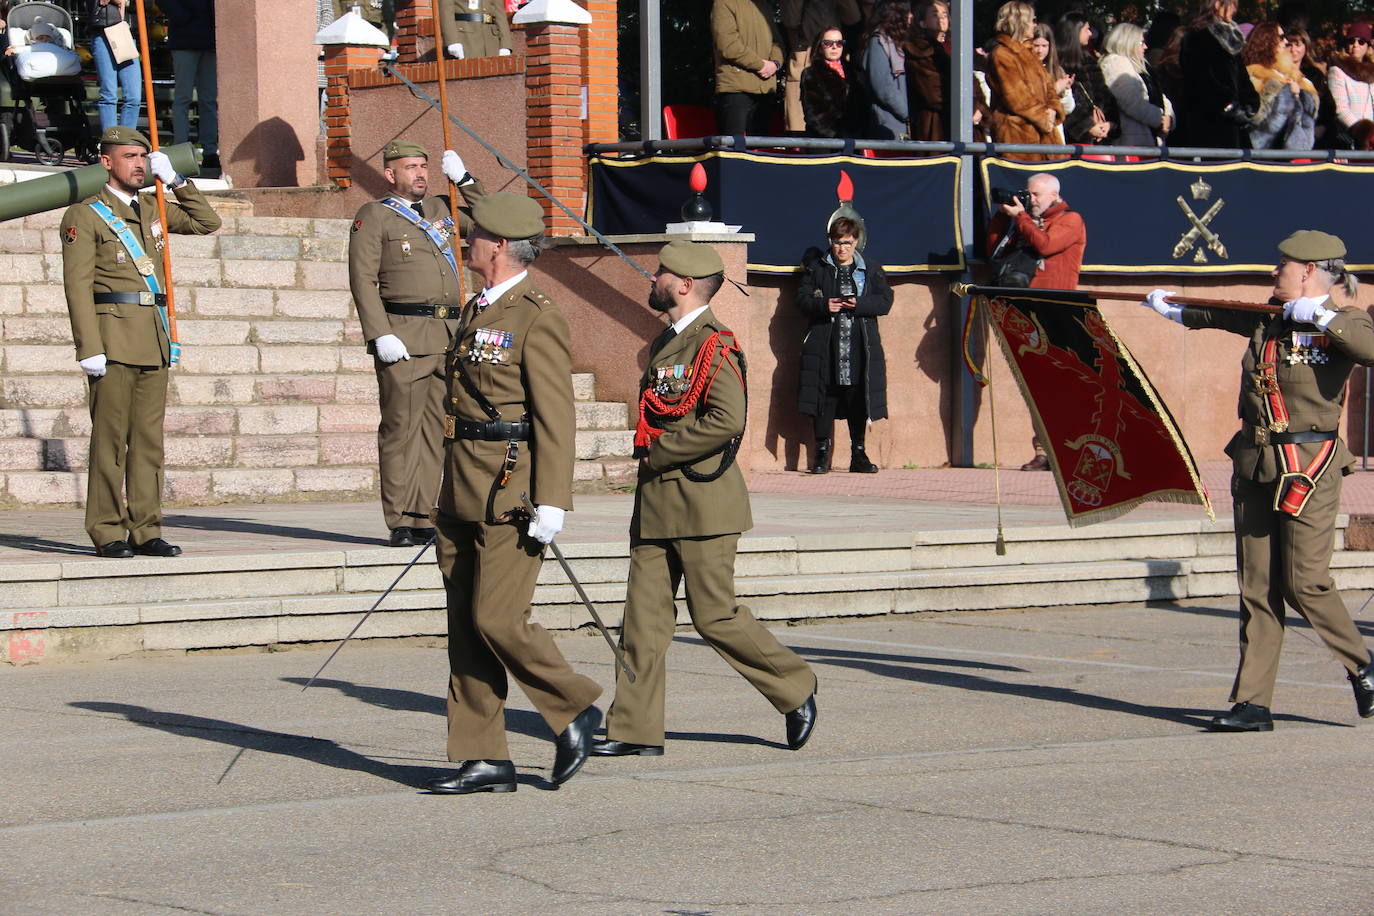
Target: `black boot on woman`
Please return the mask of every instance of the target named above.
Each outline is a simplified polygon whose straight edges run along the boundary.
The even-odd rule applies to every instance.
[[[871,474],[879,472],[879,468],[868,459],[863,443],[858,443],[851,446],[851,462],[848,470],[853,473],[864,473]]]
[[[816,440],[814,463],[811,470],[811,474],[824,474],[829,472],[831,468],[831,459],[833,440],[829,438]]]

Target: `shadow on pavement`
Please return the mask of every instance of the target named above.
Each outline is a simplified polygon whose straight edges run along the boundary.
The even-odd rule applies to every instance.
[[[1170,601],[1146,601],[1146,607],[1153,609],[1199,616],[1208,616],[1238,621],[1239,613],[1235,607],[1227,608],[1179,605]],[[1354,618],[1368,609],[1368,604],[1352,611],[1352,619],[1361,635],[1374,638],[1374,623]],[[1310,623],[1302,617],[1287,612],[1284,622],[1285,627],[1300,630],[1312,630]]]
[[[276,525],[260,522],[212,516],[167,515],[164,519],[164,527],[213,532],[229,532],[264,535],[293,539],[317,540],[378,547],[386,547],[386,540],[378,536],[363,536],[337,532],[324,531],[311,528]]]
[[[75,555],[94,556],[93,548],[89,545],[82,545],[30,536],[0,535],[0,547],[8,547],[37,552]]]

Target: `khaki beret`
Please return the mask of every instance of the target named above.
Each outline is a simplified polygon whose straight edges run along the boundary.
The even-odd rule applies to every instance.
[[[141,133],[135,129],[123,126],[117,125],[108,128],[100,135],[100,144],[127,145],[137,145],[149,150],[152,148],[148,139]]]
[[[415,143],[403,140],[393,140],[386,145],[383,151],[383,158],[385,163],[400,158],[415,157],[430,158],[427,150]]]
[[[472,217],[475,223],[486,232],[499,238],[522,240],[535,238],[544,234],[543,208],[534,200],[523,195],[509,192],[498,192],[484,196],[472,206]]]
[[[1298,230],[1278,245],[1280,253],[1296,261],[1314,262],[1345,258],[1347,250],[1343,241],[1335,235],[1315,230]]]
[[[723,263],[717,251],[709,245],[681,240],[676,240],[663,246],[659,253],[659,260],[663,267],[680,277],[701,278],[723,273],[724,269]]]

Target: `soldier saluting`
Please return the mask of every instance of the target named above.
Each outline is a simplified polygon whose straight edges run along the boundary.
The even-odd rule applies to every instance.
[[[378,429],[379,474],[382,506],[391,546],[404,547],[426,543],[433,533],[429,519],[439,487],[446,380],[443,357],[457,329],[461,304],[458,277],[457,232],[471,229],[470,215],[459,210],[460,227],[453,226],[447,195],[428,196],[428,152],[418,144],[396,139],[383,150],[384,174],[393,191],[385,198],[362,205],[353,222],[349,247],[350,287],[378,381],[381,418]],[[470,205],[485,195],[481,184],[472,178],[455,150],[444,151],[441,168]]]
[[[166,243],[165,233],[207,235],[220,227],[221,220],[194,184],[176,173],[165,153],[151,152],[148,138],[132,128],[114,125],[100,136],[100,162],[109,171],[109,181],[98,195],[68,208],[61,221],[64,286],[78,362],[89,378],[88,405],[92,419],[85,524],[99,557],[126,558],[138,554],[161,557],[177,556],[183,551],[161,537],[164,421],[171,348],[165,292],[168,283],[160,253]],[[149,169],[177,199],[166,206],[167,227],[160,222],[155,201],[138,199]]]
[[[1354,458],[1337,434],[1348,378],[1354,364],[1374,365],[1374,323],[1363,309],[1338,306],[1329,295],[1338,282],[1352,299],[1357,281],[1345,268],[1346,246],[1337,236],[1301,229],[1280,243],[1273,295],[1284,302],[1282,315],[1177,306],[1168,302],[1169,291],[1154,290],[1144,304],[1189,328],[1221,328],[1250,338],[1243,360],[1239,404],[1241,428],[1225,449],[1233,461],[1232,487],[1240,594],[1240,662],[1231,695],[1233,710],[1210,721],[1212,731],[1272,731],[1271,705],[1284,632],[1285,600],[1307,620],[1348,672],[1360,717],[1374,717],[1374,663],[1329,573],[1343,475],[1352,472]]]

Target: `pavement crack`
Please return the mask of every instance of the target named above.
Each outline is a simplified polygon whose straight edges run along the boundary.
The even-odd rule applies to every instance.
[[[102,899],[123,902],[177,912],[199,914],[203,916],[226,916],[222,911],[210,911],[192,907],[178,905],[140,898],[111,893],[95,892],[90,892],[82,895]]]

